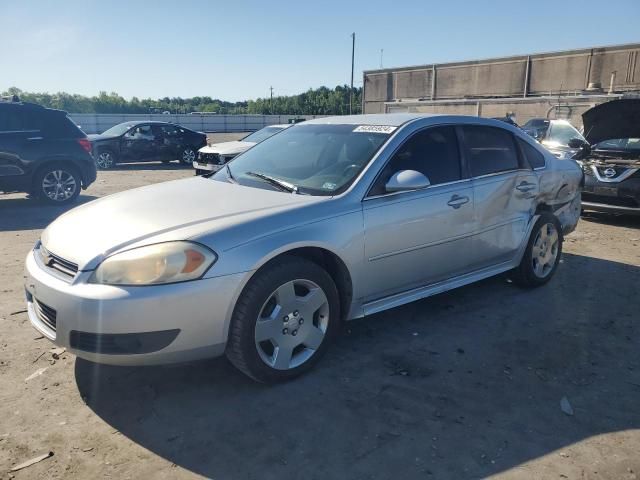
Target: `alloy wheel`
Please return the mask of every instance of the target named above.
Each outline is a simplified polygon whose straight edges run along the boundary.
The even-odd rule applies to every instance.
[[[552,223],[546,223],[541,227],[536,236],[533,245],[531,253],[532,257],[532,265],[534,274],[539,278],[545,278],[551,273],[555,265],[558,256],[559,236],[556,226]]]
[[[194,160],[195,162],[196,156],[196,152],[192,149],[188,148],[182,151],[182,162],[185,164],[192,164]]]
[[[113,155],[109,152],[103,152],[98,155],[96,162],[99,168],[104,169],[108,169],[112,167],[114,163]]]
[[[55,201],[64,201],[70,198],[75,194],[78,187],[74,176],[70,173],[64,170],[52,170],[43,177],[41,188],[46,197]]]
[[[329,303],[325,292],[315,283],[309,280],[297,279],[286,283],[278,287],[269,297],[261,309],[255,325],[255,343],[261,360],[270,367],[279,370],[288,370],[298,367],[310,359],[320,347],[325,337],[329,323]]]

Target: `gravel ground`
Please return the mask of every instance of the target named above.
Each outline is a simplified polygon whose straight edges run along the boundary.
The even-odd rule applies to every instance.
[[[544,478],[636,479],[640,472],[640,360],[639,349],[640,219],[588,215],[566,240],[563,261],[555,278],[546,287],[525,292],[499,277],[350,323],[318,367],[307,376],[280,386],[257,385],[233,369],[225,358],[171,367],[121,368],[95,365],[65,353],[54,359],[49,342],[39,336],[26,319],[22,279],[23,260],[41,232],[63,210],[35,204],[20,194],[0,197],[0,478],[32,479],[141,478],[165,479],[202,477],[219,479],[324,478],[385,479],[498,477],[519,479]],[[83,201],[143,185],[192,175],[192,170],[176,165],[149,164],[124,166],[117,170],[99,173],[98,181],[81,196]],[[21,471],[9,472],[15,465],[51,451],[54,455]],[[569,401],[572,416],[560,409],[563,396]]]

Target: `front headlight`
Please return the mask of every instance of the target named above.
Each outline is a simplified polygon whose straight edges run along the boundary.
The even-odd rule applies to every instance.
[[[89,280],[92,283],[115,285],[149,285],[182,282],[200,278],[217,259],[216,254],[202,245],[186,241],[177,241],[157,244],[131,249],[106,258],[98,267]]]

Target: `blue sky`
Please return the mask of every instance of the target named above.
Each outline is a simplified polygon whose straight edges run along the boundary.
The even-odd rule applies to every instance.
[[[640,0],[554,0],[488,0],[324,1],[251,1],[247,0],[217,1],[176,0],[78,1],[0,0],[0,91],[12,86],[31,91],[66,92],[93,95],[101,90],[114,91],[126,97],[150,97],[206,95],[227,100],[238,100],[268,96],[271,85],[275,95],[294,94],[323,84],[330,87],[350,82],[351,31],[357,32],[355,84],[362,84],[362,71],[380,66],[380,49],[384,49],[384,67],[451,61],[624,43],[640,42]]]

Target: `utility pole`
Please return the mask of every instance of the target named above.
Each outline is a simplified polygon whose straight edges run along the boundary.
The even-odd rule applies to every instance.
[[[270,90],[270,112],[273,116],[273,88],[271,85]]]
[[[383,55],[384,49],[380,49],[380,69],[384,68],[383,67]]]
[[[354,65],[355,43],[355,36],[356,36],[355,32],[351,34],[352,38],[352,53],[351,76],[351,84],[349,102],[349,113],[352,114],[353,104],[353,93],[354,71]]]

